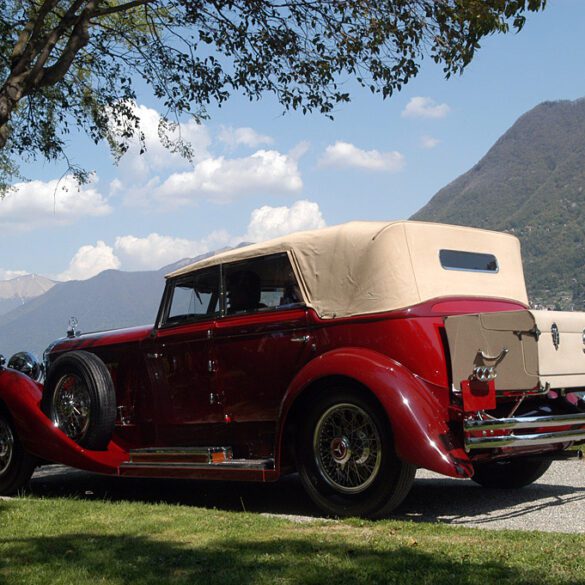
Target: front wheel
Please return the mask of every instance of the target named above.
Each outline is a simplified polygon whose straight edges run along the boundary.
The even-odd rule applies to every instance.
[[[36,459],[25,451],[17,435],[12,422],[6,414],[0,411],[0,495],[7,496],[16,493],[25,487],[30,479],[37,463]]]
[[[514,489],[520,488],[528,485],[534,482],[538,479],[547,471],[551,464],[551,460],[542,459],[520,458],[513,459],[474,464],[474,474],[471,479],[484,487],[491,488]]]
[[[116,398],[113,383],[106,365],[94,354],[84,351],[71,351],[58,357],[49,370],[44,389],[41,406],[46,415],[71,439],[83,447],[93,450],[106,450],[114,428],[116,412]]]
[[[316,504],[327,513],[336,516],[380,517],[389,513],[402,502],[410,490],[417,468],[401,461],[395,454],[389,422],[377,404],[359,391],[343,387],[329,390],[313,404],[300,430],[296,449],[298,470],[305,489]]]

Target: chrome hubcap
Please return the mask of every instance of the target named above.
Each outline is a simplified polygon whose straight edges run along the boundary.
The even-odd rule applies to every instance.
[[[313,446],[316,465],[325,481],[338,491],[345,493],[360,493],[369,487],[378,475],[382,460],[381,440],[378,430],[370,416],[358,406],[344,403],[332,406],[322,415],[316,426],[313,438]]]
[[[53,397],[52,406],[52,419],[55,425],[61,429],[67,436],[74,440],[80,440],[85,434],[89,426],[90,418],[90,407],[91,401],[89,392],[85,383],[76,374],[67,374],[58,381]]]
[[[4,475],[8,470],[12,461],[14,449],[14,437],[11,429],[7,422],[4,419],[0,418],[0,476]]]

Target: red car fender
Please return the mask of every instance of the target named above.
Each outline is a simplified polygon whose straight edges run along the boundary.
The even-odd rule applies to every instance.
[[[384,355],[368,349],[351,347],[332,351],[315,358],[300,371],[289,386],[281,407],[280,425],[278,443],[280,453],[287,416],[294,402],[310,384],[330,376],[343,376],[353,379],[369,389],[382,405],[391,423],[396,452],[403,461],[452,477],[472,477],[473,469],[468,456],[460,444],[455,441],[447,424],[447,413],[423,382],[402,365]]]
[[[42,392],[41,386],[20,372],[5,369],[0,371],[0,400],[7,408],[15,426],[17,434],[25,449],[30,453],[43,459],[98,473],[117,474],[120,463],[128,460],[128,453],[111,441],[106,451],[92,451],[84,449],[64,434],[42,411],[40,407]]]

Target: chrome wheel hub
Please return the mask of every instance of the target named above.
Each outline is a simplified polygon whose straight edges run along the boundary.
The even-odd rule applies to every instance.
[[[52,419],[54,424],[58,427],[69,437],[74,440],[80,440],[85,434],[89,426],[91,398],[86,384],[76,374],[67,374],[58,381],[53,397],[52,406]]]
[[[382,456],[381,441],[378,429],[369,414],[356,405],[343,403],[330,407],[320,418],[315,428],[313,439],[313,449],[315,462],[324,480],[337,491],[344,493],[360,493],[369,487],[378,475],[381,465]]]
[[[331,456],[336,463],[340,465],[347,463],[351,457],[352,451],[347,437],[335,437],[331,442]]]
[[[0,418],[0,477],[5,474],[8,470],[12,461],[14,449],[14,437],[11,429],[7,422],[4,419]]]

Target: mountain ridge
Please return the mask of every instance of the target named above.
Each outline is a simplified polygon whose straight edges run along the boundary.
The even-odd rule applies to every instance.
[[[477,164],[436,193],[426,205],[413,215],[411,219],[466,225],[513,233],[521,239],[525,273],[529,294],[534,305],[565,309],[585,309],[585,192],[585,98],[573,101],[543,102],[524,114],[499,138]]]

